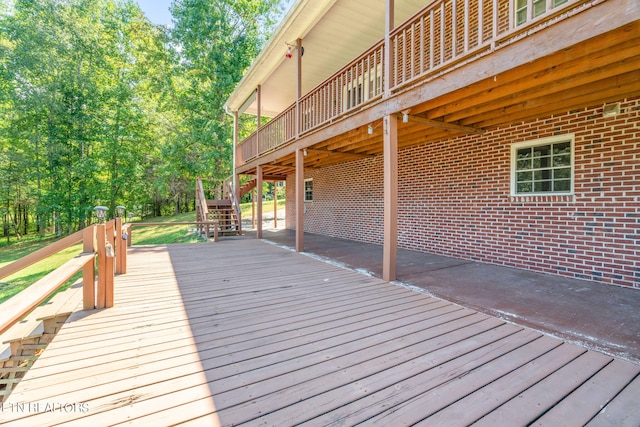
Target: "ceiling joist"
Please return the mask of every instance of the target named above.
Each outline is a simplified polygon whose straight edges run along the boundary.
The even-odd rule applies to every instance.
[[[460,125],[453,123],[445,122],[440,120],[430,119],[424,117],[412,115],[408,115],[409,122],[417,123],[420,124],[441,129],[450,130],[466,133],[475,134],[481,134],[486,133],[484,129],[467,126]],[[401,119],[404,117],[400,114],[399,117]]]
[[[310,153],[326,154],[335,155],[339,155],[352,158],[367,158],[374,157],[374,155],[368,154],[352,153],[322,149],[317,149],[307,148],[306,151]]]

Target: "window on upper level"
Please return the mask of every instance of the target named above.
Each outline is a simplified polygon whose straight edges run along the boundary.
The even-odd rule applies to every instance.
[[[569,0],[514,0],[515,6],[515,20],[516,26],[521,25],[529,20],[541,15],[547,11],[567,2]]]
[[[535,141],[519,143],[512,146],[512,195],[516,196],[523,195],[534,195],[569,194],[573,193],[573,135],[563,135],[565,136],[547,138]]]
[[[372,67],[343,86],[343,111],[346,111],[361,104],[378,95],[382,92],[382,69],[381,64],[377,64],[377,66],[372,66]]]

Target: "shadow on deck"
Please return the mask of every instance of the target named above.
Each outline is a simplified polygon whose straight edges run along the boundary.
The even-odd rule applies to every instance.
[[[199,425],[397,425],[423,423],[429,425],[523,425],[534,421],[542,425],[638,425],[639,366],[540,333],[470,309],[255,240],[226,239],[214,244],[134,247],[130,252],[128,274],[116,278],[116,306],[108,310],[74,313],[1,410],[0,423],[11,421],[11,425],[108,425],[129,424],[170,425],[180,423]]]

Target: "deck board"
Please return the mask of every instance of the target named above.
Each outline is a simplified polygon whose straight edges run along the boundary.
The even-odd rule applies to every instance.
[[[74,313],[15,390],[0,413],[0,425],[10,420],[11,426],[64,425],[234,425],[246,423],[253,425],[396,425],[422,423],[426,425],[504,424],[505,419],[522,424],[538,421],[538,425],[606,425],[611,421],[635,421],[627,412],[638,407],[639,367],[468,309],[258,241],[228,239],[215,244],[136,247],[130,250],[127,274],[116,277],[115,308]],[[83,410],[44,412],[45,404],[78,403]],[[26,401],[32,406],[18,409]]]

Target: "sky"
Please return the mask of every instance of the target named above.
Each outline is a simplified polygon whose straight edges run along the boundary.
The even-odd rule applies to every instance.
[[[151,22],[158,25],[171,25],[171,14],[169,8],[172,0],[136,0],[137,3]]]
[[[158,25],[164,25],[171,26],[171,15],[169,9],[172,0],[136,0],[137,3],[151,22]],[[284,2],[285,6],[285,12],[290,7],[294,0],[287,0]]]

